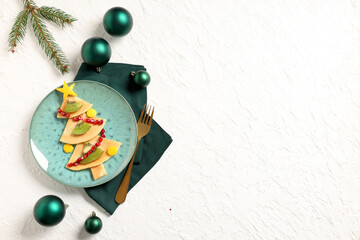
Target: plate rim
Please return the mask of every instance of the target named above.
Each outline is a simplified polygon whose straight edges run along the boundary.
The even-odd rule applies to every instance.
[[[50,91],[40,102],[36,108],[32,116],[29,127],[29,146],[33,157],[36,163],[37,163],[41,170],[45,172],[45,174],[57,182],[58,182],[66,186],[68,186],[76,188],[84,188],[95,187],[106,183],[110,181],[116,177],[124,170],[131,160],[132,157],[135,151],[135,150],[137,143],[137,134],[138,136],[137,121],[135,115],[131,106],[128,102],[118,91],[111,87],[103,83],[91,80],[78,80],[76,81],[69,82],[66,84],[71,84],[81,82],[86,82],[98,84],[103,86],[113,91],[123,99],[129,108],[135,125],[135,130],[136,136],[135,134],[134,140],[133,149],[129,149],[132,154],[130,154],[128,159],[125,159],[124,163],[121,165],[124,165],[124,168],[120,170],[116,173],[110,178],[104,182],[96,184],[93,184],[81,186],[76,186],[69,184],[64,183],[55,178],[48,173],[40,164],[35,155],[31,146],[31,128],[34,118],[35,114],[43,101],[54,91],[56,91],[56,88],[55,89]],[[59,88],[64,85],[61,85],[57,88]],[[120,165],[119,170],[121,167]]]

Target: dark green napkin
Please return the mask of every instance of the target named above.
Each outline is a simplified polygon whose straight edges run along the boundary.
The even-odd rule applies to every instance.
[[[143,107],[147,100],[146,88],[142,88],[133,83],[130,75],[131,71],[146,70],[143,66],[118,63],[109,63],[105,65],[100,73],[97,72],[87,64],[83,63],[80,68],[76,77],[75,80],[91,80],[103,83],[117,90],[128,102],[131,106],[136,117],[138,118]],[[134,187],[149,170],[155,165],[172,141],[171,137],[153,120],[150,131],[141,141],[138,148],[135,159],[130,180],[129,191]],[[115,201],[115,196],[126,170],[125,168],[119,175],[110,181],[102,185],[85,189],[86,193],[109,213],[113,214],[118,205]]]

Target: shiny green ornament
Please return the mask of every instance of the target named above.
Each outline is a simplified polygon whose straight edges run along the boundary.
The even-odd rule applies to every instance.
[[[93,37],[85,41],[81,49],[81,54],[83,61],[93,67],[101,67],[107,63],[109,62],[111,55],[111,50],[110,46],[108,42],[102,38],[97,37]]]
[[[133,75],[134,81],[138,86],[144,87],[148,86],[151,80],[151,78],[147,71],[141,70],[140,70],[136,72],[131,72],[132,77]]]
[[[46,195],[38,200],[35,205],[33,210],[33,214],[35,218],[36,221],[40,224],[44,226],[52,226],[56,225],[61,222],[65,215],[66,210],[66,206],[62,200],[58,197],[53,195]]]
[[[84,225],[86,232],[90,233],[91,234],[95,234],[101,231],[102,227],[102,220],[98,217],[96,216],[95,212],[92,212],[91,216],[86,220]]]
[[[133,26],[133,19],[129,11],[128,12],[125,8],[119,7],[115,7],[110,9],[105,13],[103,20],[103,24],[106,31],[106,32],[112,36],[117,37],[121,37],[127,35],[131,30]]]

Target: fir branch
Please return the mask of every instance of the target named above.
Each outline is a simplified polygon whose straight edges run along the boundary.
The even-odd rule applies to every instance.
[[[19,42],[20,44],[25,35],[26,31],[27,22],[29,14],[29,8],[25,8],[24,10],[19,13],[15,20],[15,22],[11,30],[8,41],[10,49],[8,50],[14,53],[15,52],[15,48]]]
[[[31,11],[31,15],[30,18],[31,22],[34,32],[39,44],[45,52],[46,54],[49,58],[60,71],[63,74],[69,71],[69,65],[68,60],[67,60],[65,55],[59,46],[55,41],[53,37],[42,20],[42,16],[38,13],[34,11]]]
[[[34,32],[39,44],[44,51],[50,60],[59,70],[63,74],[69,71],[69,63],[64,53],[59,46],[47,28],[43,21],[44,19],[52,21],[56,24],[63,27],[67,25],[71,25],[76,19],[70,15],[59,9],[52,7],[44,7],[38,8],[34,1],[35,0],[21,0],[24,6],[24,10],[18,14],[9,36],[8,42],[10,47],[9,51],[15,52],[15,48],[24,38],[26,32],[26,28],[29,17]]]
[[[52,7],[42,6],[44,7],[36,8],[36,9],[40,14],[43,17],[48,20],[53,22],[58,25],[63,27],[67,25],[71,25],[72,23],[73,22],[77,20],[69,14],[59,9]]]

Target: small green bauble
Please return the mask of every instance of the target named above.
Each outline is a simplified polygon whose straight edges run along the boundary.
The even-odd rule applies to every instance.
[[[81,54],[83,61],[93,67],[101,67],[106,64],[110,60],[111,54],[111,50],[110,46],[108,42],[102,38],[97,37],[93,37],[85,41],[81,49]]]
[[[149,85],[151,78],[147,71],[141,70],[140,70],[135,73],[136,72],[132,72],[133,78],[134,76],[134,81],[138,86],[145,87]]]
[[[101,231],[102,227],[102,221],[99,217],[98,218],[94,212],[93,212],[90,217],[86,220],[84,225],[86,232],[87,232],[91,234],[95,234]]]
[[[40,224],[44,226],[52,226],[56,225],[61,222],[65,215],[66,209],[66,207],[64,203],[59,197],[52,195],[46,195],[38,200],[35,205],[33,211],[34,216],[36,221]]]
[[[115,7],[110,9],[105,13],[103,20],[103,24],[106,31],[108,33],[112,36],[119,37],[121,37],[127,35],[131,30],[133,26],[133,19],[129,11],[128,12],[125,8],[119,7]]]

